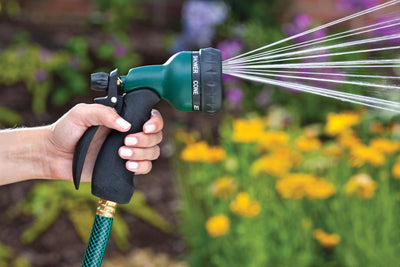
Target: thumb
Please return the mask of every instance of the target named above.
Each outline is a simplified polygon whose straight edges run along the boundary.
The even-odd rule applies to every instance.
[[[71,115],[75,118],[76,122],[86,127],[101,125],[103,125],[109,128],[114,129],[118,131],[125,132],[129,130],[131,126],[129,122],[125,120],[117,113],[115,109],[99,104],[77,104],[71,111]]]

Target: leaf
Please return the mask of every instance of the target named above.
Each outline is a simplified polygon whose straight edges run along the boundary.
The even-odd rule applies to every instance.
[[[0,123],[3,124],[3,123],[10,126],[13,126],[22,124],[23,120],[21,116],[16,112],[10,109],[4,107],[0,107]]]
[[[76,201],[75,201],[75,205],[71,208],[68,211],[68,216],[71,221],[73,224],[76,231],[83,242],[87,242],[89,239],[94,219],[94,212],[93,208],[86,204],[76,205]],[[74,202],[74,200],[71,200],[71,202]]]
[[[59,206],[59,201],[53,201],[55,202],[51,202],[49,206],[43,214],[36,219],[34,223],[31,227],[24,231],[21,237],[21,241],[24,243],[30,243],[34,241],[37,237],[43,233],[55,222],[59,215],[61,211],[60,204]]]
[[[128,205],[120,205],[121,209],[129,212],[134,214],[140,218],[166,233],[170,233],[172,230],[172,225],[168,221],[158,214],[151,208],[145,203],[145,197],[140,191],[135,191],[133,199],[133,203]]]
[[[114,239],[118,247],[122,250],[126,250],[129,246],[129,242],[127,238],[127,237],[129,233],[129,228],[123,219],[120,215],[116,214],[113,221],[113,226],[111,231]]]

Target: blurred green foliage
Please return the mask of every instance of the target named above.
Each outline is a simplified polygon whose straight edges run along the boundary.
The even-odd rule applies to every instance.
[[[31,265],[25,257],[21,256],[16,256],[12,248],[10,248],[10,247],[0,243],[0,267],[31,267]]]
[[[96,208],[98,202],[98,198],[92,196],[90,192],[90,184],[86,183],[81,184],[80,190],[76,191],[70,182],[56,181],[37,183],[30,192],[27,197],[8,210],[6,217],[11,220],[22,213],[34,217],[35,220],[32,225],[22,233],[21,238],[22,242],[27,243],[31,243],[47,230],[58,218],[62,212],[65,212],[72,223],[83,242],[87,242],[89,238]],[[169,222],[159,215],[151,208],[146,204],[146,200],[143,194],[136,190],[132,200],[132,203],[118,206],[118,210],[134,214],[143,220],[164,232],[168,233],[172,231],[172,227]],[[117,211],[112,230],[112,235],[119,248],[123,250],[129,247],[128,236],[130,231],[128,226],[123,219],[121,213]]]
[[[17,113],[8,108],[0,107],[0,128],[2,128],[6,126],[12,126],[21,125],[23,120],[22,121],[22,117]]]
[[[32,96],[32,111],[37,114],[47,111],[47,105],[49,98],[52,105],[63,106],[75,96],[89,93],[89,73],[99,70],[109,71],[117,67],[122,74],[142,60],[132,48],[131,43],[132,39],[129,33],[133,19],[143,15],[142,10],[136,6],[136,1],[127,0],[111,1],[93,0],[97,11],[87,17],[87,27],[97,34],[91,35],[72,35],[64,46],[55,50],[44,45],[39,45],[29,36],[36,33],[30,33],[23,31],[15,34],[13,43],[0,53],[0,66],[3,70],[0,74],[0,83],[9,86],[22,82]],[[0,11],[10,17],[18,16],[20,8],[18,1],[6,1],[0,5]]]

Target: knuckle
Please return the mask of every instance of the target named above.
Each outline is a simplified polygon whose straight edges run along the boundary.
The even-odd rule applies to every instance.
[[[149,160],[147,163],[146,161],[143,165],[143,173],[146,174],[150,172],[152,168],[152,164]]]
[[[153,159],[158,159],[160,155],[161,151],[160,152],[160,148],[158,145],[154,147],[154,155]]]

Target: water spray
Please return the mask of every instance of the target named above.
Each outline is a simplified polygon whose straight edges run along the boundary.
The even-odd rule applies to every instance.
[[[126,135],[133,133],[141,132],[144,124],[150,117],[151,110],[162,99],[166,100],[175,108],[182,111],[198,111],[208,113],[214,113],[222,110],[222,68],[221,51],[211,48],[207,48],[192,52],[181,52],[174,55],[164,65],[145,66],[131,69],[126,76],[119,76],[116,69],[109,74],[105,73],[96,73],[91,76],[91,89],[107,92],[107,96],[95,99],[95,102],[101,104],[115,108],[120,115],[132,125],[131,129],[127,132],[123,133],[113,130],[104,142],[97,157],[92,176],[92,194],[100,198],[92,230],[83,261],[82,266],[100,266],[108,240],[117,203],[124,204],[129,202],[134,192],[133,173],[124,168],[126,161],[120,158],[117,150],[123,145]],[[87,150],[99,126],[96,126],[88,129],[77,144],[73,160],[73,175],[74,185],[78,190]],[[118,89],[123,89],[124,95],[118,95]]]
[[[400,0],[392,0],[376,6],[278,41],[253,50],[223,61],[223,73],[242,79],[297,91],[310,93],[352,103],[359,104],[369,107],[400,113],[400,99],[398,91],[400,87],[400,77],[397,73],[400,69],[400,17],[398,13]],[[359,26],[354,29],[339,32],[329,35],[316,38],[308,38],[311,34],[361,18],[369,20],[364,16],[374,14],[378,12],[385,12],[389,19],[382,21],[372,21],[371,25]],[[273,48],[290,41],[296,41],[285,46]],[[300,36],[306,40],[296,42]],[[349,60],[349,56],[356,56],[355,60]]]

